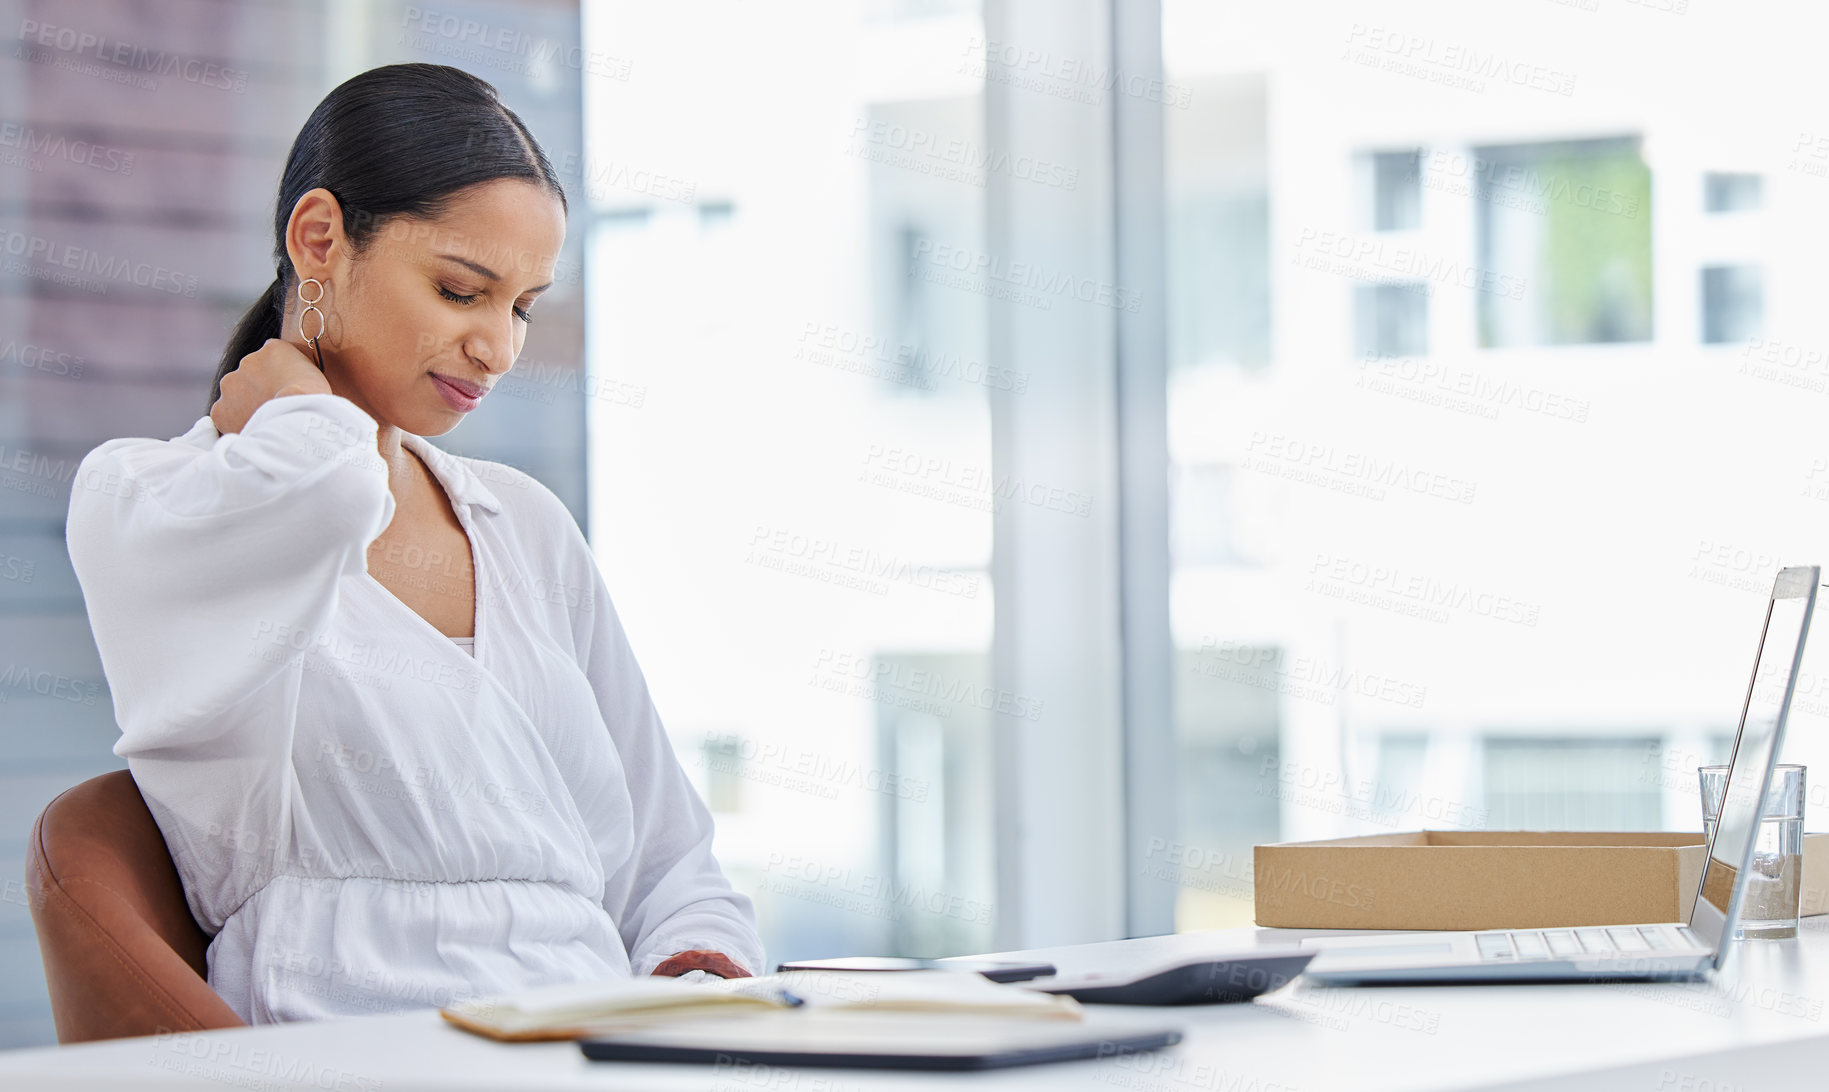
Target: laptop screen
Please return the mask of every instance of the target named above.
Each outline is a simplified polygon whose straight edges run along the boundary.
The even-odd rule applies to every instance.
[[[1776,578],[1734,748],[1718,822],[1708,846],[1699,892],[1689,923],[1699,938],[1715,948],[1715,964],[1719,968],[1728,947],[1721,941],[1732,935],[1745,885],[1739,881],[1751,863],[1759,831],[1761,807],[1782,742],[1785,722],[1820,575],[1818,566],[1800,566],[1783,569]]]

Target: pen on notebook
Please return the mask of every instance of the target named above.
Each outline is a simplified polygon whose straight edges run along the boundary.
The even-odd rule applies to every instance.
[[[807,1003],[805,999],[778,982],[765,978],[740,979],[722,980],[722,985],[732,993],[767,1000],[776,1001],[790,1007],[800,1007]]]
[[[807,1004],[805,999],[784,986],[777,983],[769,983],[767,987],[768,994],[774,999],[779,1001],[789,1007],[800,1007]]]

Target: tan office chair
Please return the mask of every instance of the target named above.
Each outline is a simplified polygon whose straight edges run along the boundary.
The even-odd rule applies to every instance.
[[[57,796],[34,823],[25,876],[59,1041],[63,1043],[240,1026],[244,1023],[208,984],[205,954],[209,939],[191,915],[166,844],[129,771],[101,774]]]

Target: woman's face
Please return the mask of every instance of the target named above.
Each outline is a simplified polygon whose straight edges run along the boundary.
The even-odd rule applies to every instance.
[[[320,213],[301,199],[293,218],[323,216],[321,237],[309,225],[288,234],[300,239],[293,262],[301,277],[316,276],[327,285],[318,305],[328,320],[319,344],[331,389],[365,409],[381,423],[421,436],[441,435],[454,427],[512,367],[523,346],[536,299],[550,285],[566,228],[562,205],[549,191],[528,181],[503,178],[457,193],[438,219],[391,218],[358,256],[350,253],[335,200],[318,202]],[[303,306],[295,295],[289,301],[284,337],[298,344],[298,315]],[[304,333],[316,330],[316,316],[305,317]]]

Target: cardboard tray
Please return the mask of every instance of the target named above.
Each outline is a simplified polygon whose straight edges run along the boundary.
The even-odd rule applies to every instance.
[[[1701,875],[1704,847],[1700,832],[1420,831],[1254,847],[1255,923],[1267,927],[1346,929],[1450,929],[1533,928],[1687,921]],[[1805,834],[1800,914],[1829,913],[1829,834]]]

